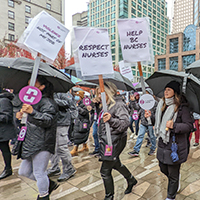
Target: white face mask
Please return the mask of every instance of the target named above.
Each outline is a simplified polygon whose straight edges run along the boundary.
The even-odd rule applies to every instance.
[[[77,101],[81,100],[80,99],[80,96],[76,96],[73,98]]]

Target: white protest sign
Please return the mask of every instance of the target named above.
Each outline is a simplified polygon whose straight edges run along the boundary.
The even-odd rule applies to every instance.
[[[121,19],[117,20],[120,39],[122,52],[124,61],[132,63],[135,62],[145,61],[149,61],[151,60],[151,56],[150,52],[149,43],[150,31],[148,18],[133,18],[129,19]]]
[[[133,75],[131,67],[131,63],[127,63],[122,60],[122,61],[119,62],[119,65],[120,73],[131,81],[133,81],[134,78]]]
[[[33,18],[27,28],[22,35],[17,43],[17,47],[18,46],[25,49],[32,53],[34,52],[37,53],[37,52],[43,55],[45,60],[45,58],[46,58],[52,61],[54,61],[60,49],[65,41],[65,39],[69,31],[65,26],[46,12],[44,11],[43,11]]]
[[[139,100],[139,104],[141,108],[145,110],[149,110],[153,108],[155,103],[155,100],[153,96],[149,94],[145,94],[141,96]]]
[[[81,27],[80,27],[74,27],[74,32],[77,50],[76,48],[74,51],[78,50],[78,56],[81,70],[82,76],[87,76],[105,74],[112,74],[114,73],[113,69],[111,52],[110,47],[110,43],[109,39],[108,30],[104,28]]]

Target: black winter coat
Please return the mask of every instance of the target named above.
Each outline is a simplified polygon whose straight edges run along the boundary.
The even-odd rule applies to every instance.
[[[85,143],[87,141],[89,134],[90,127],[89,126],[90,123],[89,118],[89,111],[88,111],[86,106],[84,105],[82,99],[78,104],[78,117],[79,118],[75,119],[74,128],[70,140],[74,142],[75,145],[77,145]],[[87,125],[87,129],[86,132],[80,132],[80,129],[83,124],[84,123],[88,124]]]
[[[13,121],[13,106],[11,102],[11,101],[14,97],[14,95],[8,92],[5,92],[0,94],[0,142],[8,141],[16,137],[16,134]]]
[[[104,157],[105,149],[105,145],[107,145],[106,128],[102,118],[101,117],[100,122],[98,128],[99,137],[100,145],[100,160],[116,160],[116,159],[120,154],[123,150],[125,146],[124,139],[126,142],[127,134],[127,130],[129,126],[130,123],[129,118],[129,111],[128,107],[121,96],[117,96],[115,99],[116,102],[114,106],[109,109],[108,111],[111,115],[111,117],[109,121],[108,122],[110,126],[111,137],[113,148],[113,155],[109,158],[108,159],[109,156]]]
[[[23,141],[22,152],[22,156],[21,154],[22,159],[25,159],[41,151],[48,151],[53,154],[54,154],[55,150],[56,134],[57,122],[57,115],[58,109],[56,104],[55,101],[46,97],[42,97],[41,101],[37,104],[33,106],[33,113],[28,115],[27,127],[27,131],[24,142]]]
[[[171,130],[169,143],[167,144],[163,143],[162,139],[160,138],[159,137],[157,152],[157,159],[161,162],[169,165],[180,164],[186,161],[188,156],[189,150],[189,136],[193,128],[193,120],[189,109],[187,105],[188,104],[182,104],[179,108],[176,121],[175,121],[173,129]],[[172,137],[175,133],[176,142],[178,146],[178,150],[177,152],[179,157],[179,161],[173,163],[171,157],[171,153]]]

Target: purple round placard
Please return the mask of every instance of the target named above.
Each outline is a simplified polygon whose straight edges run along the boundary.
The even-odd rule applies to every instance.
[[[85,106],[89,106],[91,103],[91,102],[90,98],[86,97],[83,99],[83,102]]]
[[[41,92],[38,88],[31,86],[27,86],[23,88],[22,88],[19,93],[19,97],[22,102],[28,104],[32,105],[36,104],[40,101],[42,97],[42,93]]]

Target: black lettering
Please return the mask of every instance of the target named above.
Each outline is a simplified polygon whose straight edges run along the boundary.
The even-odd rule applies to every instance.
[[[83,45],[81,45],[78,47],[80,48],[78,49],[83,51],[84,49],[83,50]]]
[[[84,45],[84,50],[88,50],[88,45]]]

